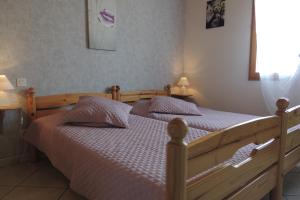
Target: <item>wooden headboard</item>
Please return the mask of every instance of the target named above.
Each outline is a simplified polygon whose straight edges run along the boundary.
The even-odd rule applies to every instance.
[[[56,112],[61,111],[63,107],[65,107],[76,104],[78,101],[79,97],[84,96],[97,96],[104,97],[110,99],[116,99],[117,97],[117,92],[118,88],[115,86],[113,86],[110,91],[112,93],[70,93],[60,94],[45,96],[35,96],[35,92],[33,88],[29,88],[26,92],[27,107],[27,111],[31,119],[35,119],[40,117],[41,116],[49,115],[46,113],[52,114]]]
[[[168,85],[162,90],[144,90],[134,91],[122,92],[120,88],[120,86],[113,86],[112,89],[113,87],[112,91],[115,91],[115,94],[113,94],[113,99],[116,100],[127,103],[132,103],[139,100],[144,99],[149,99],[156,96],[170,96],[171,94],[171,87],[172,86]]]

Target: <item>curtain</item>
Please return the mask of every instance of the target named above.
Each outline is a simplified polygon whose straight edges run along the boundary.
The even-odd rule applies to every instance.
[[[257,58],[256,62],[257,70],[260,74],[262,92],[268,109],[270,113],[274,113],[276,109],[275,103],[278,98],[282,97],[286,97],[290,99],[291,105],[295,105],[300,104],[300,96],[299,92],[300,82],[300,73],[299,69],[300,63],[300,28],[299,24],[300,20],[300,15],[299,11],[300,5],[300,0],[255,0],[256,23],[257,39]]]

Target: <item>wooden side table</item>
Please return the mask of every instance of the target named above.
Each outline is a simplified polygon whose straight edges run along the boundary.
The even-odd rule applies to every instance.
[[[15,110],[20,109],[20,106],[18,105],[10,105],[6,106],[0,106],[0,134],[3,134],[3,122],[5,115],[5,111],[11,110]]]

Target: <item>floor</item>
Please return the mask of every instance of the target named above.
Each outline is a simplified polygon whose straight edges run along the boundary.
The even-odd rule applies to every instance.
[[[68,180],[59,172],[55,169],[46,161],[44,161],[37,163],[26,163],[8,167],[0,168],[0,199],[3,200],[83,200],[86,199],[82,197],[70,190]]]
[[[47,162],[43,161],[38,163],[26,163],[8,167],[0,168],[0,199],[3,200],[72,200],[84,200],[84,198],[72,191],[69,187],[69,183],[67,179]],[[300,200],[300,162],[297,167],[288,174],[285,179],[284,188],[284,200]],[[264,200],[269,198],[265,197]]]

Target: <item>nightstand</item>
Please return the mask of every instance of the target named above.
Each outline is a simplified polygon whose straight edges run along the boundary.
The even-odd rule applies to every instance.
[[[17,110],[21,108],[20,107],[19,105],[10,105],[6,106],[0,106],[0,134],[3,134],[3,122],[5,115],[5,111],[13,110]]]

